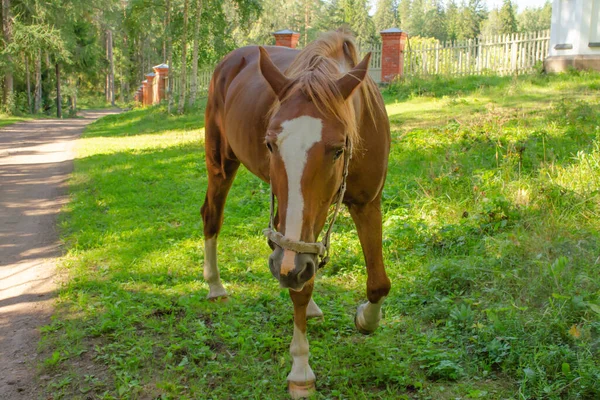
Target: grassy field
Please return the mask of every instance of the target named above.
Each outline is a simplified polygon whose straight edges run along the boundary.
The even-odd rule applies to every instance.
[[[317,279],[315,298],[325,314],[324,321],[309,321],[310,362],[317,376],[318,399],[500,399],[504,398],[591,399],[600,396],[600,74],[573,73],[560,76],[498,77],[416,80],[387,88],[385,96],[394,139],[384,197],[384,254],[393,288],[385,304],[384,323],[374,335],[363,336],[353,328],[355,307],[364,300],[366,277],[360,245],[349,215],[343,212],[332,238],[332,261]],[[285,398],[292,327],[292,307],[287,292],[279,289],[266,264],[270,251],[260,232],[268,223],[269,187],[241,168],[228,200],[219,251],[221,276],[232,297],[227,305],[206,302],[207,287],[202,278],[202,226],[199,211],[206,190],[202,110],[183,116],[167,116],[161,107],[106,117],[90,126],[79,144],[69,203],[62,217],[61,230],[68,252],[63,261],[63,284],[54,321],[44,329],[40,349],[46,355],[39,374],[53,399],[276,399]]]

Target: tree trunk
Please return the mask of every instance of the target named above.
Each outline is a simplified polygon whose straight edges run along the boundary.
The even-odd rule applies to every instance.
[[[29,58],[26,54],[24,57],[25,64],[26,84],[27,88],[28,108],[28,112],[31,113],[32,111],[32,106],[31,87],[31,83],[29,65]]]
[[[109,98],[108,101],[110,101],[111,105],[115,106],[114,80],[114,66],[113,47],[112,32],[109,28],[106,32],[107,38],[107,52],[109,64],[108,85]]]
[[[75,77],[74,86],[73,105],[73,109],[75,113],[77,110],[77,105],[78,91],[78,87],[79,79]]]
[[[305,18],[304,25],[304,46],[305,48],[307,44],[308,34],[309,23],[310,5],[310,0],[305,0],[305,11],[304,20]]]
[[[12,62],[12,56],[7,53],[6,58],[8,66],[6,70],[4,79],[3,102],[7,107],[12,107],[11,100],[13,93],[13,85]],[[12,22],[10,12],[10,0],[2,0],[2,27],[5,46],[8,46],[12,40]]]
[[[187,65],[186,61],[187,55],[187,39],[188,17],[188,10],[189,0],[184,0],[183,28],[182,43],[182,54],[181,69],[180,92],[178,108],[178,113],[182,115],[184,111],[186,92],[186,83],[187,79],[186,74]]]
[[[193,50],[192,71],[191,84],[190,105],[194,104],[196,100],[198,89],[198,59],[199,37],[200,22],[202,7],[202,0],[197,0],[196,5],[194,27]]]
[[[104,81],[104,93],[105,101],[107,104],[110,100],[109,85],[109,72],[107,71]],[[108,38],[107,31],[105,31],[105,36],[104,40],[105,44],[105,54],[107,61],[108,59]]]
[[[35,61],[35,75],[34,102],[34,106],[33,113],[35,114],[39,112],[41,107],[42,95],[42,87],[41,64],[41,50],[38,50]]]
[[[75,115],[76,111],[76,107],[77,89],[77,80],[75,79],[71,79],[71,84],[73,88],[73,92],[71,96],[70,97],[71,114],[74,115]]]
[[[55,65],[56,73],[56,77],[57,103],[57,118],[62,118],[62,101],[61,94],[60,73],[60,69],[58,61]]]
[[[166,0],[166,15],[165,19],[166,23],[165,29],[166,41],[166,62],[169,67],[169,75],[172,75],[173,71],[172,70],[172,45],[170,25],[171,11],[171,0]],[[172,107],[172,79],[170,76],[167,81],[167,86],[168,110],[167,110],[170,115]]]

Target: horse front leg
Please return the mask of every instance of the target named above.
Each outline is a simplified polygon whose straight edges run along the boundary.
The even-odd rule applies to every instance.
[[[227,299],[227,291],[223,286],[220,279],[220,275],[217,263],[217,238],[222,226],[224,208],[227,196],[235,177],[239,164],[237,161],[227,160],[222,167],[216,164],[214,160],[207,157],[208,187],[205,201],[201,209],[204,227],[204,245],[205,249],[204,256],[204,268],[203,275],[209,287],[209,292],[207,298],[210,300]]]
[[[391,285],[389,278],[387,276],[383,262],[382,245],[382,221],[380,205],[380,195],[373,202],[363,205],[352,205],[348,208],[355,223],[363,251],[367,270],[367,302],[359,306],[355,318],[355,324],[358,330],[364,334],[369,334],[376,330],[379,324],[381,317],[381,308],[384,300],[390,291]]]
[[[304,398],[308,397],[315,392],[315,376],[309,364],[309,346],[306,334],[307,326],[307,309],[310,302],[314,283],[314,278],[305,284],[303,289],[298,292],[290,290],[290,296],[293,302],[294,308],[294,325],[293,338],[290,347],[290,352],[293,362],[292,369],[287,378],[289,394],[294,399]]]

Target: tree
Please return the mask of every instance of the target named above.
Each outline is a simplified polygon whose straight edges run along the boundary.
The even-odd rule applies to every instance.
[[[188,12],[189,0],[184,0],[183,27],[181,57],[180,84],[180,92],[178,108],[178,113],[183,114],[185,104],[187,76],[186,77],[187,61],[187,39],[188,17]]]
[[[6,66],[4,74],[4,80],[2,102],[8,110],[12,108],[13,85],[12,55],[7,52],[5,56],[6,60]],[[10,9],[10,0],[2,0],[2,30],[5,47],[11,46],[12,41],[12,21]]]
[[[498,35],[502,30],[502,24],[500,18],[500,12],[498,9],[494,9],[488,13],[488,18],[482,23],[481,34],[487,36]]]
[[[412,34],[409,29],[409,22],[411,14],[411,0],[399,0],[398,9],[398,19],[400,24],[399,28],[406,31],[410,34]]]
[[[511,0],[504,0],[504,1],[499,13],[499,17],[501,29],[500,34],[511,34],[517,32],[517,23],[515,13]]]
[[[476,38],[480,34],[481,24],[485,18],[487,13],[481,0],[469,0],[468,4],[463,4],[459,13],[460,17],[457,26],[456,38],[460,40]]]
[[[377,32],[390,28],[398,26],[398,4],[397,0],[378,0],[375,13],[373,17],[373,21],[375,25]]]
[[[448,34],[446,13],[443,6],[439,0],[431,0],[424,17],[425,22],[423,28],[423,36],[428,37],[433,37],[441,41],[447,40]]]
[[[550,2],[547,0],[543,7],[535,8],[525,8],[517,17],[517,26],[519,32],[529,32],[550,29],[551,24],[552,6]]]
[[[459,37],[460,23],[460,12],[455,0],[450,0],[446,12],[446,25],[447,39],[451,40],[455,40]]]
[[[191,85],[190,102],[191,106],[196,100],[198,88],[198,57],[200,24],[200,19],[202,11],[202,0],[197,0],[196,3],[194,23],[193,49],[192,62],[192,70]]]
[[[413,0],[411,6],[411,11],[407,26],[409,33],[415,36],[423,36],[425,32],[426,19],[425,21],[426,4],[424,0]]]
[[[115,106],[114,80],[114,67],[113,44],[113,37],[111,29],[106,29],[106,39],[107,57],[109,64],[109,68],[107,76],[108,87],[106,100],[111,103],[112,106]]]

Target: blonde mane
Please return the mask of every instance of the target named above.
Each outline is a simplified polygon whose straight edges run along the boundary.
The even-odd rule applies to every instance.
[[[360,139],[358,128],[360,115],[356,115],[353,102],[344,100],[335,82],[348,71],[343,71],[344,66],[333,57],[341,52],[352,69],[358,62],[358,52],[357,47],[352,36],[342,32],[327,32],[304,48],[296,57],[293,62],[284,73],[291,81],[281,102],[285,101],[300,89],[323,114],[333,116],[342,123],[355,150],[359,147]],[[367,75],[360,86],[363,105],[370,117],[374,117],[373,109],[376,105],[378,97],[376,93],[378,89],[376,83]],[[276,113],[280,106],[279,100],[272,107],[270,114]]]

